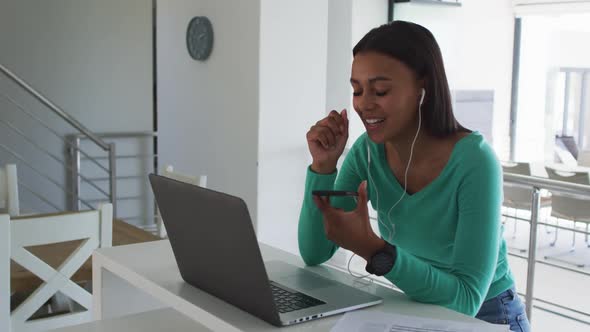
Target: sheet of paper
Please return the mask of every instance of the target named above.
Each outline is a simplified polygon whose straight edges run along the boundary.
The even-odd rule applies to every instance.
[[[335,332],[435,332],[505,332],[509,331],[509,325],[494,325],[483,322],[468,323],[433,319],[372,311],[354,311],[345,314],[330,331]]]

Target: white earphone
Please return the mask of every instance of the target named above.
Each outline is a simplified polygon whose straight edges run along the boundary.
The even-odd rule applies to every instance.
[[[421,97],[419,103],[419,112],[420,110],[422,105],[425,97],[426,91],[423,87],[421,90]]]
[[[393,239],[395,230],[395,224],[391,220],[390,215],[394,207],[398,205],[405,196],[407,191],[407,176],[412,160],[414,147],[420,131],[422,119],[421,114],[421,108],[424,101],[426,92],[424,88],[422,88],[418,108],[419,119],[418,123],[418,127],[411,146],[410,154],[404,175],[404,190],[398,201],[391,207],[386,216],[390,222],[391,228],[385,223],[381,221],[379,217],[379,198],[378,191],[375,189],[376,197],[377,221],[388,231],[388,236],[382,238],[391,243]],[[367,168],[369,184],[370,182],[376,188],[374,181],[372,180],[370,168],[371,164],[371,156],[367,137],[365,142],[367,151],[367,159],[368,163]],[[371,274],[357,276],[352,273],[350,266],[352,259],[355,255],[353,254],[350,258],[347,266],[349,274],[357,278],[363,278],[368,276]]]

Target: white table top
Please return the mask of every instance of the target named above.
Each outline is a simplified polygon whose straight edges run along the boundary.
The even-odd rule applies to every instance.
[[[211,330],[173,309],[172,308],[163,309],[144,312],[138,314],[134,314],[114,319],[100,320],[83,324],[52,330],[50,332],[146,332],[158,332],[167,331],[182,332],[186,331],[195,332],[211,332]]]
[[[559,171],[570,172],[586,172],[590,173],[590,167],[588,167],[577,165],[569,165],[557,163],[539,162],[531,162],[530,164],[531,172],[531,176],[545,178],[549,177],[544,167],[552,168]],[[507,161],[501,161],[502,165],[508,165],[511,163]]]
[[[154,242],[100,249],[93,256],[94,268],[99,267],[105,268],[169,306],[213,330],[271,331],[277,328],[213,296],[187,284],[180,276],[169,242],[164,240]],[[469,322],[477,322],[486,323],[439,306],[418,303],[410,300],[402,293],[376,284],[364,285],[365,281],[360,282],[348,274],[326,266],[306,267],[308,270],[356,287],[377,295],[384,299],[384,303],[364,310],[373,310],[433,318]],[[329,331],[341,316],[337,315],[284,328],[290,331]],[[281,260],[300,267],[305,267],[301,259],[297,256],[269,246],[260,244],[263,260]]]

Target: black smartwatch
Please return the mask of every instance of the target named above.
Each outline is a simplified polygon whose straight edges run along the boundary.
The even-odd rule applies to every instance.
[[[386,243],[385,247],[381,250],[375,253],[370,259],[365,268],[367,272],[378,276],[382,276],[390,272],[394,265],[397,255],[396,247],[388,243]]]

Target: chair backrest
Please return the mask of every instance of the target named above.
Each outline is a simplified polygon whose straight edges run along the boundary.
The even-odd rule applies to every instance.
[[[590,184],[590,177],[588,172],[570,171],[565,171],[556,169],[549,167],[544,167],[550,179],[567,182],[587,185]]]
[[[503,205],[509,207],[520,209],[530,209],[532,200],[532,188],[523,188],[518,186],[508,185],[504,185],[503,192]],[[531,176],[531,167],[529,163],[523,162],[502,162],[502,168],[504,173],[510,173]]]
[[[17,172],[16,165],[12,164],[8,164],[3,167],[0,167],[0,213],[6,213],[11,216],[18,216],[20,212],[18,188]]]
[[[177,172],[175,172],[173,166],[167,165],[162,169],[161,175],[170,178],[183,182],[188,183],[199,186],[205,188],[207,187],[207,175],[202,175],[198,177]],[[167,233],[160,214],[158,209],[157,216],[157,235],[161,238],[167,238]]]
[[[552,216],[576,221],[581,222],[590,223],[590,200],[579,199],[560,195],[553,193],[551,202],[552,212]]]
[[[502,168],[504,173],[508,173],[524,175],[531,175],[531,168],[530,163],[526,162],[502,162]]]
[[[98,210],[46,215],[34,215],[12,218],[8,215],[0,215],[0,331],[43,331],[81,323],[92,320],[92,295],[70,279],[91,255],[96,248],[112,246],[112,204],[103,204]],[[11,288],[10,283],[11,260],[23,267],[44,281],[29,297],[11,312],[10,305]],[[26,247],[52,244],[75,240],[83,240],[78,248],[56,269],[52,267],[26,249]],[[58,291],[67,296],[88,310],[77,313],[69,313],[41,319],[27,320]]]
[[[585,222],[590,222],[590,200],[585,199],[581,199],[565,196],[555,192],[552,192],[552,215],[557,217],[562,218]],[[548,167],[545,167],[547,173],[550,179],[579,184],[590,185],[590,177],[589,172],[563,171]]]
[[[198,177],[177,172],[175,172],[173,166],[169,165],[163,168],[163,170],[161,175],[170,178],[183,182],[192,184],[197,185],[201,187],[207,187],[207,175],[202,175]]]

